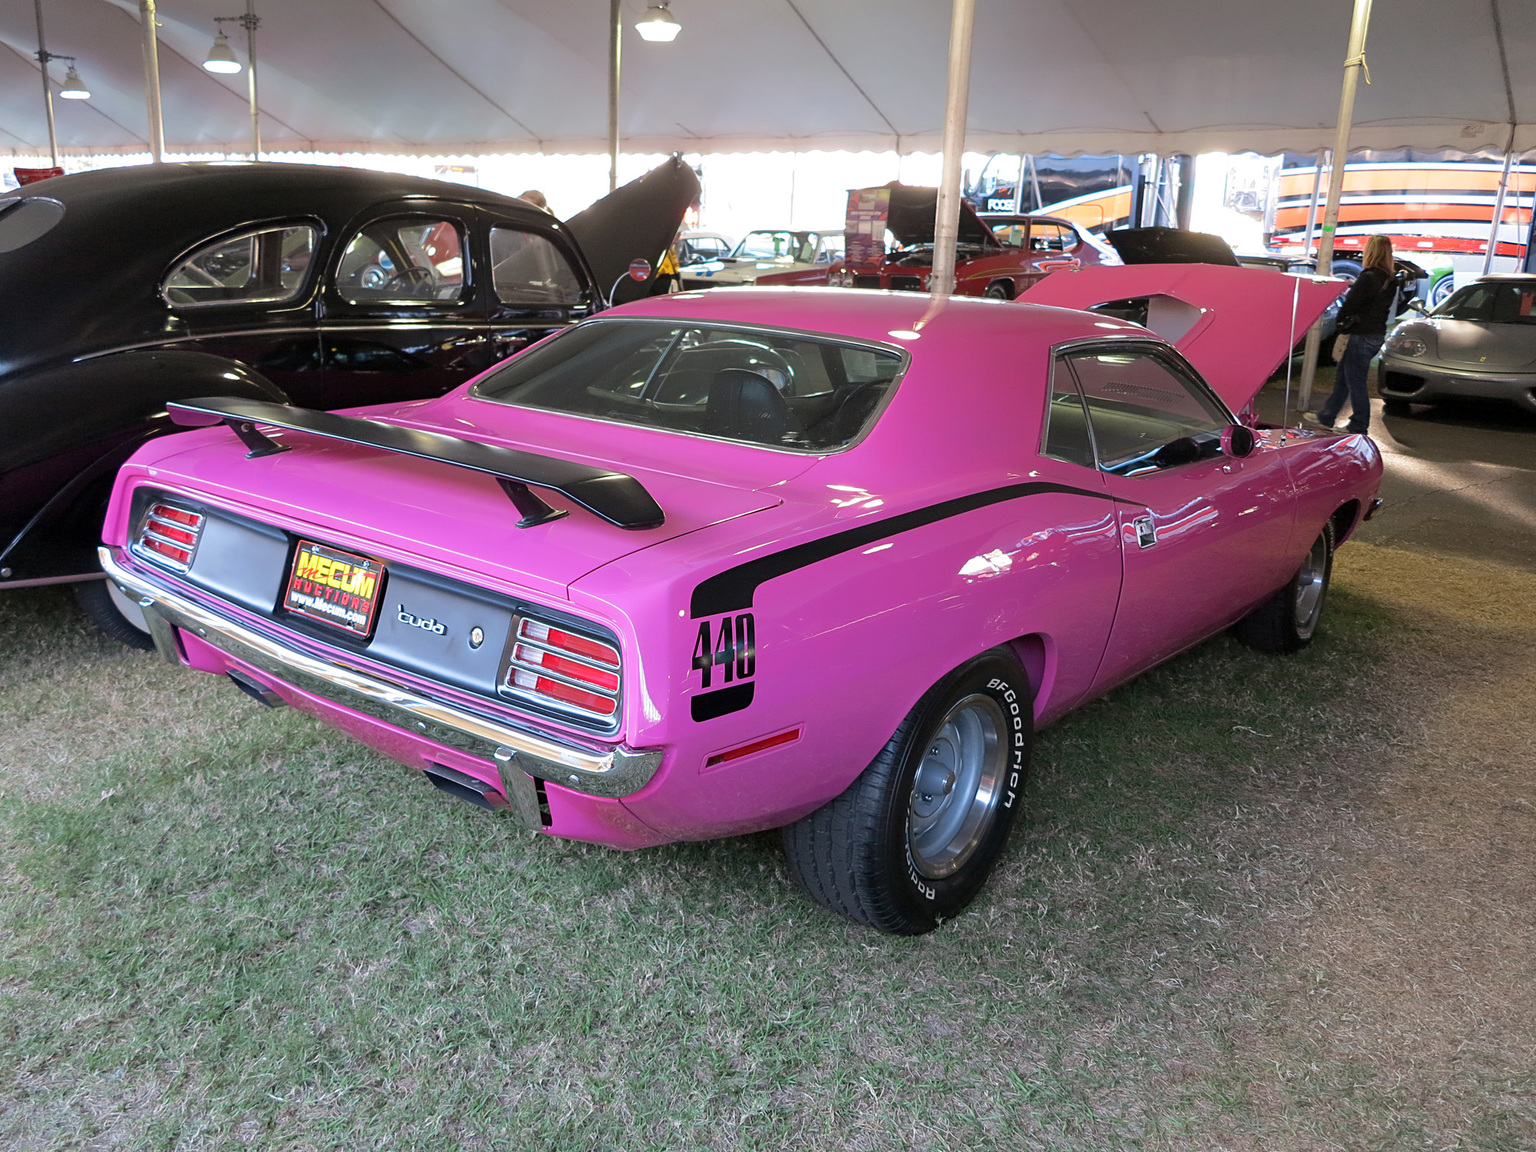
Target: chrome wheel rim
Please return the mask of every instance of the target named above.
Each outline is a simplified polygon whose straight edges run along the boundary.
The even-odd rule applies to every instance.
[[[1325,535],[1320,535],[1314,543],[1296,577],[1294,605],[1296,629],[1302,638],[1310,637],[1319,617],[1324,591],[1327,566],[1327,543]]]
[[[974,853],[993,822],[1002,791],[1008,753],[1005,718],[1000,706],[989,696],[976,693],[962,699],[949,710],[930,739],[913,780],[908,817],[908,846],[913,866],[927,879],[941,879],[956,873]]]

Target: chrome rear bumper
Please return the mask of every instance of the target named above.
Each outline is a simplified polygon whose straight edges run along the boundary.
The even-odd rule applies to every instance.
[[[158,650],[173,663],[182,664],[182,654],[172,628],[185,630],[232,657],[311,694],[476,757],[496,762],[504,770],[513,765],[527,774],[591,795],[616,798],[630,795],[646,785],[661,765],[660,750],[634,750],[622,745],[583,745],[567,738],[556,739],[431,697],[356,669],[287,646],[278,639],[224,617],[188,597],[120,564],[115,549],[100,547],[98,553],[105,574],[143,608]]]

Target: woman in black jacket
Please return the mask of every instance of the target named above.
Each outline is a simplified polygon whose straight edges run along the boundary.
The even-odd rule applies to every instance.
[[[1369,238],[1364,251],[1363,270],[1346,295],[1337,315],[1337,331],[1348,336],[1347,347],[1338,362],[1335,387],[1332,394],[1319,410],[1317,419],[1325,427],[1332,428],[1347,397],[1351,402],[1353,411],[1346,430],[1361,434],[1368,430],[1370,415],[1368,388],[1369,365],[1384,343],[1389,313],[1399,286],[1394,274],[1394,262],[1390,240],[1385,235],[1376,235]]]

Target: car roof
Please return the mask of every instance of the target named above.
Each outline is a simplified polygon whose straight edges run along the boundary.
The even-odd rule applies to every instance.
[[[557,218],[523,201],[469,186],[398,174],[318,165],[272,163],[139,165],[63,176],[25,186],[5,200],[47,199],[64,207],[58,223],[0,260],[0,303],[16,336],[8,345],[2,372],[39,357],[68,356],[111,348],[165,312],[157,294],[160,278],[176,258],[202,242],[249,223],[317,218],[334,234],[358,213],[378,203],[427,197],[483,206],[518,222],[570,234]]]
[[[1479,277],[1478,282],[1507,282],[1529,284],[1536,283],[1536,273],[1503,273],[1491,274]]]

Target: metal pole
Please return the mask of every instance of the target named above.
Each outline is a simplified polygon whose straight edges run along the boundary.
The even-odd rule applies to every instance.
[[[158,61],[155,0],[139,0],[139,7],[143,29],[143,54],[146,79],[150,142],[152,161],[156,163],[164,163],[164,134],[162,116]]]
[[[619,154],[619,97],[622,35],[620,0],[610,0],[610,32],[608,113],[610,169],[610,193],[617,189],[617,170]]]
[[[941,181],[936,208],[934,252],[929,287],[935,298],[953,293],[955,286],[956,249],[960,211],[960,178],[968,109],[971,43],[974,20],[975,0],[953,0]]]
[[[1355,0],[1346,59],[1335,143],[1332,151],[1329,183],[1316,269],[1319,275],[1331,275],[1335,234],[1344,174],[1348,159],[1348,142],[1358,78],[1365,65],[1364,51],[1372,0]],[[1302,411],[1309,410],[1321,338],[1321,319],[1308,332],[1299,389],[1299,404]]]
[[[1321,191],[1321,179],[1326,149],[1319,149],[1316,160],[1313,185],[1303,243],[1303,256],[1311,255],[1311,247],[1317,223],[1316,217]]]
[[[1509,146],[1505,151],[1504,165],[1496,195],[1492,216],[1492,220],[1481,275],[1488,275],[1495,255],[1498,237],[1502,221],[1503,207],[1514,154]],[[1511,137],[1510,146],[1514,142]]]
[[[35,0],[35,8],[38,44],[37,57],[39,61],[42,82],[51,160],[51,166],[58,167],[58,149],[48,65],[52,57],[46,50],[41,0]]]
[[[248,91],[252,141],[252,162],[259,162],[261,158],[261,141],[259,117],[256,36],[256,30],[259,25],[259,18],[255,15],[254,0],[247,0],[247,11],[242,23],[245,28],[248,58]]]

